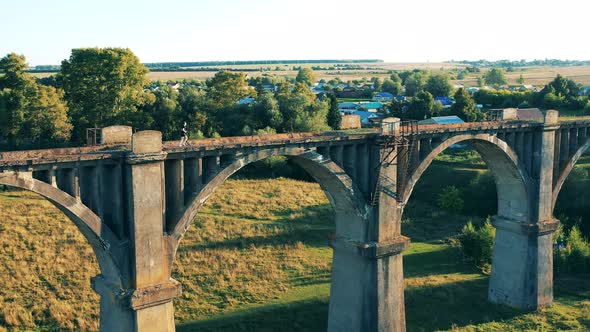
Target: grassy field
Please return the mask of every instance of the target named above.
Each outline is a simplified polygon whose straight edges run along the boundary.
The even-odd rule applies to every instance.
[[[326,331],[332,251],[326,241],[333,231],[333,211],[320,187],[314,183],[283,179],[270,180],[231,180],[220,188],[207,203],[182,242],[172,275],[183,284],[183,294],[175,303],[177,330],[183,331]],[[411,198],[401,230],[413,239],[411,247],[404,255],[406,311],[408,331],[581,331],[590,329],[590,283],[587,276],[558,276],[555,283],[556,302],[553,307],[535,312],[526,312],[499,305],[492,305],[486,301],[488,277],[463,258],[458,250],[449,244],[447,238],[457,233],[468,219],[480,224],[485,217],[471,216],[468,207],[461,216],[441,211],[429,203],[449,176],[438,176],[448,166],[442,160],[429,169],[416,188],[416,198]],[[89,278],[99,272],[91,251],[72,224],[48,202],[36,195],[20,191],[0,192],[0,274],[3,286],[0,290],[0,330],[95,330],[98,323],[98,296],[90,289]],[[485,174],[473,157],[467,154],[454,173],[466,183],[478,183]],[[433,196],[423,196],[429,190]]]

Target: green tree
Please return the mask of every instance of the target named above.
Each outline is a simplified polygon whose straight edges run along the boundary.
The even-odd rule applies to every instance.
[[[135,112],[140,112],[142,107],[154,101],[154,96],[148,92],[143,91],[148,82],[146,75],[149,71],[129,49],[119,48],[84,48],[82,49],[74,49],[69,59],[62,61],[62,67],[58,79],[65,92],[65,97],[70,108],[74,127],[74,139],[80,141],[84,136],[86,127],[101,127],[118,124],[126,124],[140,127],[140,124],[128,122],[136,117],[128,113]]]
[[[394,82],[400,83],[401,86],[402,82],[402,79],[398,74],[394,72],[394,73],[391,74],[389,79]]]
[[[468,122],[480,121],[484,119],[484,114],[476,108],[476,104],[469,94],[463,87],[457,90],[454,96],[455,102],[451,107],[449,115],[455,115]]]
[[[434,96],[439,97],[450,96],[452,89],[449,79],[448,75],[442,73],[438,73],[440,74],[435,74],[430,76],[427,81],[425,87],[426,91],[430,92]]]
[[[400,95],[402,90],[402,88],[401,81],[394,81],[389,79],[385,79],[381,87],[381,91],[388,92],[394,95]]]
[[[207,122],[206,101],[206,94],[199,88],[192,85],[186,85],[179,92],[178,102],[180,106],[183,120],[187,122],[187,126],[190,138],[195,138],[204,136],[204,129]]]
[[[225,135],[237,135],[241,133],[247,114],[243,111],[248,107],[239,107],[238,102],[245,97],[256,97],[257,92],[248,85],[245,73],[233,73],[229,71],[219,71],[211,79],[207,80],[207,84],[206,100],[207,120],[204,128],[206,136],[215,136],[221,133]]]
[[[283,121],[282,115],[279,109],[279,105],[272,92],[263,92],[257,99],[254,108],[255,113],[255,117],[252,122],[253,124],[253,129],[256,131],[260,130],[269,131],[264,128],[271,128],[275,130],[280,127]]]
[[[316,75],[312,68],[306,67],[300,69],[296,77],[296,82],[300,83],[304,83],[308,85],[309,86],[311,86],[315,83],[316,79]]]
[[[154,92],[155,100],[152,104],[146,107],[146,108],[151,116],[149,127],[155,130],[161,131],[164,140],[176,140],[180,139],[180,133],[184,120],[182,116],[181,109],[178,100],[179,96],[179,92],[165,85]]]
[[[373,77],[372,76],[371,81],[373,84],[374,90],[379,91],[381,90],[382,86],[382,82],[380,78],[378,77]]]
[[[63,99],[63,91],[50,86],[38,84],[35,80],[23,72],[27,67],[25,57],[11,53],[0,60],[0,68],[6,74],[0,78],[0,141],[5,141],[13,147],[21,144],[48,145],[55,145],[68,140],[72,129],[68,117],[68,109]]]
[[[520,84],[524,84],[525,82],[525,80],[522,74],[520,74],[518,80],[517,78],[517,83]]]
[[[408,76],[405,81],[405,96],[414,96],[419,92],[423,90],[426,83],[427,78],[425,73],[421,72],[414,72]]]
[[[22,55],[18,55],[14,53],[8,54],[0,60],[0,68],[4,73],[0,80],[0,89],[16,89],[21,88],[25,85],[30,83],[31,80],[26,76],[24,71],[28,68],[25,57]]]
[[[255,90],[251,89],[248,84],[246,78],[246,74],[242,73],[233,73],[229,71],[220,71],[207,81],[207,98],[210,102],[210,106],[216,109],[233,108],[238,102],[242,98],[249,96],[255,97],[256,93]]]
[[[432,116],[432,111],[434,104],[434,98],[429,92],[425,91],[420,91],[412,98],[408,106],[408,109],[406,117],[410,119],[418,120],[422,120]]]
[[[46,86],[35,83],[27,92],[27,102],[24,107],[26,113],[25,120],[21,133],[28,141],[36,145],[59,142],[66,142],[70,138],[72,126],[68,118],[68,109],[63,99],[64,95],[63,91],[50,86]]]
[[[461,191],[457,187],[453,186],[446,186],[443,190],[438,196],[437,202],[439,207],[445,210],[452,212],[460,213],[463,209],[464,205],[464,200],[463,200]]]
[[[504,72],[502,69],[496,68],[492,68],[486,72],[484,76],[485,82],[486,84],[491,85],[502,85],[507,83],[506,77]]]
[[[477,79],[477,86],[481,87],[484,86],[485,82],[484,78],[482,76],[478,76]]]
[[[584,108],[584,107],[588,99],[580,95],[580,85],[574,81],[566,78],[560,75],[557,75],[554,80],[548,83],[536,96],[535,103],[546,108],[569,108],[578,110]]]
[[[276,94],[276,98],[279,104],[279,108],[283,118],[283,123],[280,131],[287,132],[316,131],[329,129],[326,122],[329,106],[328,101],[318,102],[316,97],[306,84],[302,83],[296,83],[294,87],[291,83],[286,83],[280,85]]]
[[[332,129],[337,130],[341,129],[342,116],[338,108],[338,102],[335,96],[331,94],[329,100],[330,104],[330,108],[327,117],[327,123]]]

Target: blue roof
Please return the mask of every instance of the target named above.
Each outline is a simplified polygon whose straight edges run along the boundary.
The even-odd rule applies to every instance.
[[[464,121],[457,116],[452,115],[454,116],[449,116],[433,117],[431,118],[435,123],[440,124],[447,124],[464,123]]]
[[[338,103],[338,107],[342,109],[354,109],[358,108],[358,104],[350,102],[341,102],[343,103]]]
[[[384,106],[383,105],[383,104],[379,102],[360,102],[359,105],[361,108],[372,109],[378,109]]]
[[[387,92],[380,92],[375,95],[377,97],[393,97],[393,95],[391,93]]]
[[[441,102],[443,106],[452,105],[454,102],[455,101],[454,98],[446,96],[442,96],[444,97],[435,97],[434,100],[437,101]]]
[[[368,124],[370,118],[378,118],[383,116],[379,114],[374,112],[360,111],[356,111],[352,113],[355,115],[359,115],[361,119],[361,123],[366,124]]]

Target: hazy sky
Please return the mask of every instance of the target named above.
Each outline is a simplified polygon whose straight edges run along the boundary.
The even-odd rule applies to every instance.
[[[290,59],[329,59],[374,58],[394,62],[431,62],[467,59],[537,59],[552,58],[590,60],[590,0],[438,0],[355,0],[192,0],[141,0],[0,0],[0,56],[13,52],[26,55],[30,65],[57,64],[69,56],[72,48],[89,47],[129,47],[143,62]]]

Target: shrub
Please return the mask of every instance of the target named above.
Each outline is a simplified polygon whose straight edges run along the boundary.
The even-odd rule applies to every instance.
[[[565,239],[566,245],[564,246],[558,243],[554,250],[554,264],[556,272],[562,272],[582,273],[590,271],[590,245],[586,239],[583,236],[578,226],[574,225],[570,230],[569,233]]]
[[[464,203],[460,190],[454,186],[448,186],[443,189],[443,192],[439,194],[437,201],[439,207],[450,212],[459,212],[463,209]]]
[[[590,254],[590,247],[587,241],[583,237],[578,227],[574,226],[570,231],[567,240],[567,245],[566,249],[567,257],[567,264],[569,272],[585,272],[588,267],[588,261]]]
[[[461,249],[465,255],[473,259],[476,265],[477,266],[487,273],[489,273],[492,260],[495,235],[495,228],[493,227],[488,219],[477,231],[470,220],[463,228],[461,233],[458,237]]]

